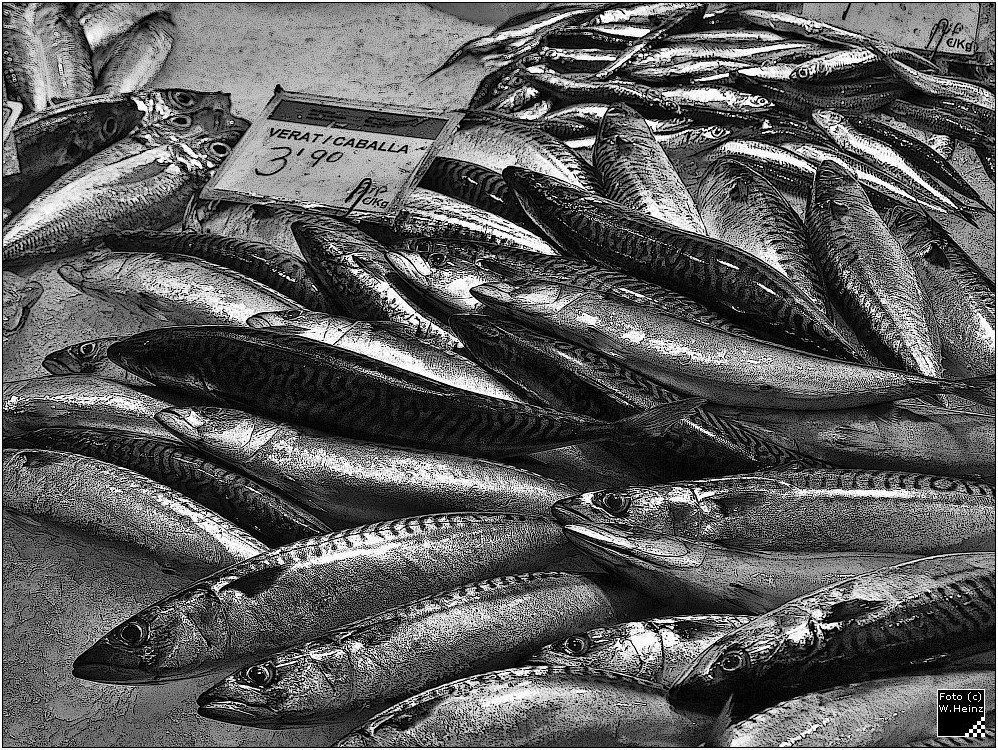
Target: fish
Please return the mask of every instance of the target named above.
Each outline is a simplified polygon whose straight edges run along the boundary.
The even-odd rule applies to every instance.
[[[40,449],[73,453],[111,463],[130,470],[183,494],[246,531],[266,545],[273,547],[330,532],[330,528],[310,514],[264,485],[190,451],[173,441],[166,441],[107,430],[60,428],[43,428],[25,434],[21,439]]]
[[[884,47],[876,43],[866,44],[896,76],[912,87],[925,94],[952,99],[966,103],[993,117],[996,107],[995,94],[984,87],[952,76],[945,76],[918,70],[887,53]]]
[[[885,66],[876,53],[864,48],[850,47],[825,54],[795,65],[789,80],[808,82],[831,81],[880,75],[884,72]],[[914,61],[925,60],[918,55],[903,49],[898,49],[894,54],[899,57],[904,57]]]
[[[811,114],[813,121],[832,138],[839,148],[858,157],[904,185],[913,197],[930,205],[934,203],[944,206],[950,211],[959,212],[961,207],[921,175],[918,170],[890,145],[866,134],[853,126],[847,118],[840,113],[828,110],[814,110]]]
[[[166,62],[174,46],[176,27],[170,14],[164,11],[156,11],[139,20],[108,46],[105,63],[98,74],[95,89],[96,94],[127,92],[141,89],[154,80]]]
[[[165,324],[182,325],[245,325],[246,320],[257,313],[279,309],[301,309],[301,305],[271,288],[229,269],[192,256],[157,252],[118,252],[111,250],[96,250],[60,267],[57,272],[68,284],[90,296]]]
[[[942,353],[946,361],[968,375],[988,376],[993,369],[995,358],[995,284],[952,238],[940,224],[926,215],[908,208],[897,207],[890,210],[886,216],[887,226],[913,264],[927,296],[941,339]]]
[[[428,169],[419,182],[420,187],[427,188],[477,207],[508,220],[522,227],[529,229],[534,225],[511,196],[509,190],[500,173],[470,162],[438,156],[431,161]]]
[[[12,265],[36,260],[47,256],[91,249],[105,233],[134,228],[163,229],[179,220],[189,199],[205,183],[229,153],[246,128],[240,125],[225,131],[195,136],[190,143],[166,143],[84,176],[42,200],[37,200],[6,224],[4,235],[3,261]]]
[[[785,193],[789,192],[796,198],[805,199],[809,194],[812,182],[817,169],[812,162],[781,146],[752,139],[739,139],[726,140],[705,155],[710,161],[728,158],[733,159],[762,173]]]
[[[563,499],[554,504],[551,512],[561,523],[624,524],[653,532],[737,548],[797,552],[881,552],[928,555],[962,552],[994,552],[995,541],[986,528],[995,514],[995,485],[950,477],[871,470],[807,468],[764,471],[661,485],[597,491]]]
[[[155,89],[119,95],[91,96],[65,102],[19,118],[14,128],[13,136],[20,159],[21,172],[3,176],[3,204],[16,213],[20,211],[59,178],[86,161],[139,129],[174,116],[212,109],[228,113],[230,95],[219,92],[202,92],[183,89]]]
[[[476,286],[503,280],[501,275],[449,253],[438,245],[419,240],[411,240],[390,250],[386,255],[389,264],[420,296],[424,308],[437,312],[439,317],[446,319],[451,315],[480,312],[485,306],[471,295],[470,289]],[[425,245],[429,249],[421,250]]]
[[[810,84],[791,81],[770,80],[752,77],[750,68],[729,73],[732,84],[749,93],[765,98],[776,106],[803,117],[808,116],[811,110],[816,108],[827,109],[852,114],[869,112],[888,105],[904,93],[905,89],[892,78],[870,78],[852,82]]]
[[[111,344],[124,338],[123,336],[101,338],[77,343],[49,353],[42,361],[42,366],[52,375],[61,376],[78,374],[95,376],[104,379],[116,381],[129,386],[147,387],[152,385],[147,381],[122,369],[107,358],[107,349]]]
[[[115,545],[142,550],[168,571],[199,577],[264,552],[268,547],[233,524],[184,495],[132,471],[100,460],[58,451],[28,448],[3,450],[3,510],[64,526]]]
[[[272,728],[327,723],[362,708],[388,705],[422,691],[479,672],[515,667],[538,646],[577,630],[609,624],[637,608],[637,595],[602,575],[559,572],[536,572],[479,581],[426,597],[349,624],[245,667],[202,693],[197,699],[199,715],[245,725]],[[431,649],[412,648],[417,643],[433,644]]]
[[[831,295],[851,327],[884,364],[928,377],[941,378],[943,373],[939,335],[926,292],[920,284],[913,264],[872,206],[864,190],[854,176],[835,163],[823,162],[818,168],[807,209],[806,220],[808,235]]]
[[[562,640],[547,645],[528,659],[527,664],[605,670],[656,683],[668,687],[703,650],[727,632],[752,620],[750,615],[688,615],[619,623],[591,629],[585,632],[577,632]]]
[[[493,284],[477,286],[472,292],[478,299],[527,325],[583,346],[593,347],[626,366],[679,393],[696,394],[718,404],[806,410],[841,409],[922,396],[928,393],[957,393],[986,403],[990,397],[981,381],[952,381],[927,378],[910,373],[839,361],[732,334],[596,292],[545,282],[529,282],[518,284]]]
[[[663,746],[694,746],[700,743],[711,726],[712,716],[695,711],[675,709],[666,698],[664,689],[650,682],[599,670],[531,666],[471,676],[419,694],[384,711],[339,740],[337,747],[448,747],[457,744],[494,747]]]
[[[43,294],[44,288],[40,283],[34,280],[24,278],[8,271],[3,271],[2,277],[3,313],[2,323],[3,341],[5,345],[26,323],[31,309]]]
[[[669,694],[676,703],[721,703],[730,695],[749,698],[765,694],[768,700],[808,692],[874,674],[920,664],[929,665],[952,654],[983,652],[994,647],[995,609],[995,553],[959,553],[919,558],[839,581],[807,593],[723,636],[703,652],[674,683]]]
[[[654,141],[670,160],[693,157],[733,137],[734,128],[717,125],[704,125],[667,133],[654,133]],[[565,141],[570,147],[590,152],[597,142],[595,136],[586,136],[579,138],[573,138]],[[681,223],[678,216],[674,216],[673,225]],[[689,189],[684,185],[684,191]]]
[[[969,686],[986,686],[990,692],[994,681],[994,670],[961,670],[955,671],[902,675],[858,682],[809,693],[776,704],[725,728],[712,744],[723,747],[863,746],[868,747],[912,746],[927,747],[987,747],[994,743],[994,731],[990,729],[990,744],[986,735],[978,745],[976,740],[938,737],[937,714],[928,707],[936,705],[939,695],[946,691],[965,689]],[[993,693],[989,693],[984,705],[994,710]]]
[[[155,12],[161,7],[161,3],[143,2],[84,2],[77,4],[76,13],[97,62],[102,63],[112,43],[135,24],[148,15]],[[102,65],[95,65],[99,69]]]
[[[132,230],[106,235],[100,241],[113,251],[136,253],[150,252],[155,253],[189,255],[229,269],[263,284],[308,310],[330,312],[333,308],[315,282],[310,269],[300,256],[284,252],[264,243],[194,231],[162,232],[143,230]]]
[[[593,152],[593,163],[604,185],[606,197],[686,231],[703,235],[707,232],[693,200],[668,157],[662,150],[644,119],[627,105],[611,105],[607,110],[600,125]]]
[[[636,211],[538,174],[510,167],[503,174],[531,217],[553,238],[587,260],[609,263],[626,272],[673,289],[718,310],[751,330],[762,329],[785,344],[855,361],[858,357],[821,310],[817,309],[795,284],[751,255],[724,242],[689,233]]]
[[[706,542],[700,542],[630,527],[576,523],[564,525],[564,534],[593,560],[631,586],[659,601],[671,613],[764,614],[820,587],[888,566],[914,560],[917,556],[883,553],[762,552],[733,549]]]
[[[4,43],[3,48],[5,86],[15,100],[20,101],[28,112],[41,110],[60,101],[87,96],[94,90],[94,76],[89,45],[78,20],[71,12],[71,3],[11,3],[3,6]]]
[[[235,410],[211,407],[165,409],[155,418],[193,450],[206,454],[283,493],[332,525],[340,526],[369,523],[418,513],[472,511],[509,512],[548,516],[552,503],[575,493],[573,488],[526,470],[489,461],[452,454],[411,450],[317,434],[290,424],[277,422]]]
[[[814,43],[791,40],[732,44],[693,42],[669,45],[647,51],[631,60],[622,70],[628,78],[655,82],[663,79],[663,71],[671,66],[719,59],[741,61],[754,64],[781,58],[786,55],[817,54],[826,49]],[[613,61],[615,53],[597,49],[581,50],[562,50],[552,47],[540,49],[539,55],[543,60],[584,72],[599,70]]]
[[[247,320],[248,325],[255,328],[269,328],[279,333],[299,335],[369,357],[447,385],[483,395],[517,401],[522,400],[516,393],[464,356],[453,349],[438,348],[426,340],[411,337],[409,329],[392,323],[359,321],[303,311],[275,311],[256,315]]]
[[[652,82],[696,79],[701,77],[726,74],[732,71],[747,68],[753,64],[749,61],[726,59],[702,59],[675,63],[658,67],[635,70],[632,74],[633,79],[648,82]]]
[[[905,99],[893,100],[887,108],[887,113],[915,126],[934,133],[954,137],[967,143],[974,147],[995,148],[994,126],[989,130],[984,128],[981,123],[963,113],[956,108],[954,100],[948,99],[935,99],[930,102]]]
[[[385,247],[349,224],[330,220],[316,221],[310,218],[292,223],[292,231],[319,286],[327,298],[349,317],[370,321],[387,321],[405,326],[413,335],[444,348],[452,348],[458,341],[447,328],[418,309],[386,276],[390,268],[385,257]]]
[[[512,322],[479,315],[464,315],[451,317],[452,324],[473,358],[542,404],[602,419],[619,419],[660,404],[674,402],[681,397],[634,371],[592,350],[542,334]],[[778,439],[763,437],[762,432],[730,420],[719,419],[701,409],[676,423],[665,437],[648,441],[639,455],[629,446],[601,445],[604,449],[634,467],[639,476],[662,478],[691,477],[753,469],[791,462],[814,464],[809,458],[783,447]]]
[[[534,125],[485,111],[477,110],[466,114],[450,142],[441,149],[438,156],[477,164],[498,173],[513,164],[556,177],[590,192],[599,193],[601,187],[597,177],[590,167],[558,140]]]
[[[810,249],[804,224],[784,196],[760,173],[731,159],[715,159],[699,183],[696,197],[704,227],[703,233],[739,248],[782,273],[805,294],[809,301],[829,318],[833,314],[816,261]]]
[[[278,207],[260,203],[250,204],[204,199],[195,194],[185,210],[182,226],[183,230],[201,232],[265,243],[282,252],[302,257],[302,253],[291,231],[291,224],[299,219],[297,213]]]
[[[896,404],[829,411],[786,411],[767,408],[729,408],[710,405],[709,410],[713,413],[750,423],[790,441],[797,449],[838,466],[906,472],[927,472],[940,475],[995,477],[995,427],[993,418],[908,403],[906,408]]]
[[[610,104],[586,104],[570,104],[553,111],[539,121],[537,125],[549,133],[561,138],[579,137],[595,134]],[[654,134],[675,132],[694,125],[693,120],[685,117],[669,119],[646,118],[645,121]]]
[[[572,553],[554,522],[531,516],[477,513],[428,515],[397,519],[311,538],[277,548],[221,570],[146,607],[114,627],[73,662],[74,677],[113,684],[146,684],[188,678],[227,668],[319,636],[335,628],[419,598],[477,580],[543,569]]]
[[[229,326],[180,326],[139,333],[109,347],[108,355],[117,364],[168,389],[216,401],[353,438],[481,456],[515,455],[596,440],[637,440],[669,430],[670,425],[704,402],[689,398],[613,423],[462,391],[354,353],[298,337],[276,334],[267,330]]]
[[[49,427],[116,430],[126,433],[180,442],[154,419],[156,413],[173,405],[161,398],[114,381],[87,375],[67,375],[60,377],[44,377],[4,381],[2,391],[3,433],[4,437],[14,437],[33,430]]]

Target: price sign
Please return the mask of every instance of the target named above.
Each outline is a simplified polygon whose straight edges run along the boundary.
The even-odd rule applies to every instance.
[[[805,5],[805,14],[813,18],[890,41],[901,46],[933,54],[937,53],[962,56],[973,56],[977,51],[977,38],[981,4],[975,3],[868,3],[815,3]]]
[[[2,131],[3,159],[2,166],[2,175],[18,174],[20,170],[15,138],[12,136],[14,127],[23,109],[22,103],[4,100],[2,107],[3,116]]]
[[[340,216],[357,216],[369,221],[391,222],[439,148],[450,138],[460,118],[459,114],[339,99],[284,91],[279,86],[261,117],[257,119],[202,192],[204,197],[252,203],[266,202],[311,208]]]

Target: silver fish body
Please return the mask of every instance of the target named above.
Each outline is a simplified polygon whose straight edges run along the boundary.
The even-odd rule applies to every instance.
[[[65,526],[108,542],[143,550],[164,566],[199,577],[267,551],[268,547],[232,523],[184,495],[133,471],[96,459],[59,451],[32,449],[3,450],[3,506],[5,510]]]
[[[108,346],[126,337],[106,337],[77,343],[49,353],[43,360],[42,365],[52,375],[62,376],[81,374],[117,381],[130,386],[151,386],[149,382],[125,370],[109,360],[107,356]]]
[[[666,692],[655,684],[609,672],[571,668],[523,667],[465,678],[419,694],[379,714],[340,740],[338,747],[445,747],[459,745],[495,747],[644,746],[695,746],[705,737],[712,718],[707,714],[673,708],[664,697]]]
[[[97,76],[95,92],[99,94],[125,92],[141,89],[155,78],[171,53],[174,43],[175,25],[169,13],[159,11],[139,20],[110,45],[107,51],[107,60]]]
[[[281,309],[299,310],[302,306],[263,284],[224,267],[190,256],[162,253],[131,253],[101,250],[90,253],[59,268],[60,276],[69,284],[91,296],[163,323],[177,325],[246,325],[247,318],[262,312]]]
[[[291,231],[291,225],[299,217],[294,213],[282,208],[260,204],[249,204],[203,199],[196,194],[191,200],[185,212],[183,223],[183,230],[208,233],[263,242],[283,251],[301,257],[302,253]]]

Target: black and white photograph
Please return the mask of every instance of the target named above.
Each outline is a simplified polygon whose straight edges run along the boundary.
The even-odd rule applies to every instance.
[[[996,747],[995,3],[287,2],[2,2],[2,747],[411,747],[615,747]]]

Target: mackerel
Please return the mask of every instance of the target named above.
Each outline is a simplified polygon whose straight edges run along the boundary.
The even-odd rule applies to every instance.
[[[438,156],[434,158],[418,186],[436,191],[487,211],[528,229],[533,226],[530,220],[519,207],[499,173],[470,162]]]
[[[301,257],[301,252],[291,230],[292,223],[298,219],[296,214],[283,208],[261,204],[249,204],[203,199],[195,195],[186,208],[182,226],[184,230],[201,232],[265,243],[280,251]]]
[[[95,89],[96,94],[125,92],[141,89],[156,77],[166,62],[174,46],[176,27],[169,12],[157,11],[146,16],[134,24],[108,46],[105,63],[98,73]]]
[[[71,345],[47,354],[41,364],[50,374],[60,376],[79,374],[93,376],[122,383],[126,385],[142,387],[151,385],[149,382],[124,370],[107,358],[107,350],[110,345],[125,338],[121,336],[90,340]]]

